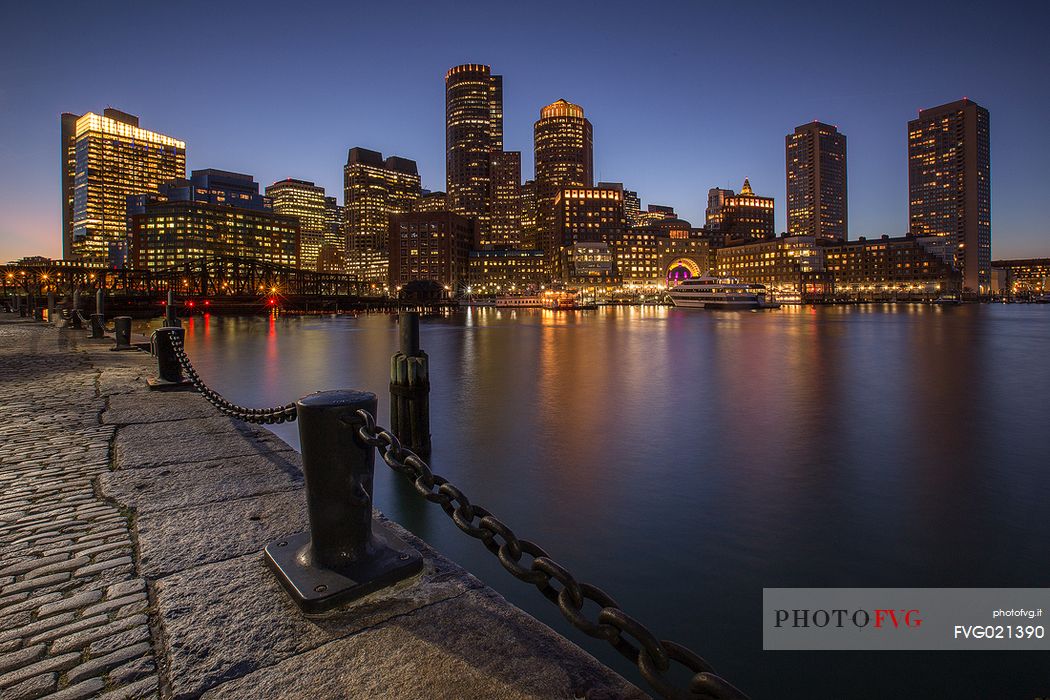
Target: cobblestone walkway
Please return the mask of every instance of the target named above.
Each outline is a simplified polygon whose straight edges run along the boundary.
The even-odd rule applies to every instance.
[[[0,699],[5,700],[156,697],[158,677],[149,624],[149,604],[144,580],[136,575],[135,554],[127,514],[95,493],[95,477],[109,470],[114,426],[99,422],[106,398],[99,391],[100,370],[94,368],[84,352],[76,352],[74,336],[35,324],[7,320],[0,323]]]

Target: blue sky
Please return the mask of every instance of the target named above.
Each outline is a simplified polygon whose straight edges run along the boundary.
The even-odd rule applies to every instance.
[[[850,236],[901,234],[907,229],[906,123],[920,109],[967,96],[991,110],[993,257],[1050,256],[1050,232],[1044,202],[1050,189],[1049,56],[1045,35],[1050,5],[917,4],[648,2],[412,3],[80,3],[68,11],[48,3],[5,5],[0,35],[0,261],[30,254],[60,255],[59,114],[115,107],[140,115],[142,126],[186,140],[189,169],[213,167],[251,173],[264,185],[287,176],[313,180],[342,199],[342,169],[348,147],[361,146],[417,160],[425,188],[444,189],[444,71],[459,62],[487,63],[504,76],[506,149],[522,151],[525,177],[532,174],[532,127],[541,106],[561,97],[582,105],[594,126],[596,179],[622,181],[647,203],[671,204],[685,218],[700,226],[709,186],[738,187],[746,175],[757,192],[777,198],[777,229],[785,229],[784,134],[812,118],[837,125],[848,137]]]

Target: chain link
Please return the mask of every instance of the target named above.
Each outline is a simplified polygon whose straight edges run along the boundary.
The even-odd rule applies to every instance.
[[[183,370],[199,393],[222,413],[249,423],[262,424],[273,424],[294,421],[297,417],[297,410],[295,402],[281,406],[261,409],[242,407],[231,402],[204,383],[196,371],[185,352],[183,344],[177,333],[168,334],[174,354]]]
[[[595,586],[579,581],[564,567],[552,559],[542,548],[528,540],[518,538],[510,528],[487,510],[470,502],[466,495],[444,478],[433,473],[427,463],[412,451],[402,446],[396,436],[376,423],[375,417],[361,409],[356,414],[363,422],[357,433],[363,442],[378,449],[383,460],[389,467],[409,480],[424,499],[438,504],[463,532],[481,541],[511,575],[536,586],[546,598],[556,605],[570,624],[589,636],[607,641],[619,652],[638,666],[642,676],[662,698],[699,700],[745,700],[744,694],[718,675],[703,658],[675,642],[659,639],[646,627],[622,610],[613,598]],[[676,687],[666,677],[673,661],[693,673],[687,689]],[[600,609],[594,621],[583,613],[586,601],[594,602]],[[526,556],[532,559],[526,566]]]

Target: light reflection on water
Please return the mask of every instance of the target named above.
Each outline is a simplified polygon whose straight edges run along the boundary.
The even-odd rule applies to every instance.
[[[1047,586],[1050,581],[1046,404],[1050,389],[1050,306],[874,306],[785,308],[773,313],[710,313],[651,307],[576,312],[475,308],[423,322],[422,345],[431,358],[434,467],[524,536],[539,543],[580,578],[599,585],[663,637],[685,642],[755,697],[898,697],[906,679],[911,697],[1033,697],[1050,694],[1045,658],[1033,654],[925,653],[762,653],[759,626],[761,588],[778,586]],[[188,318],[186,348],[204,378],[236,403],[273,406],[322,388],[364,388],[380,394],[380,422],[387,422],[388,361],[397,344],[396,323],[386,314],[352,318]],[[566,633],[561,616],[530,588],[511,578],[477,542],[463,536],[439,510],[425,505],[379,464],[376,505],[539,618]],[[567,635],[636,681],[638,676],[601,645],[571,631]],[[295,425],[273,427],[294,446]]]

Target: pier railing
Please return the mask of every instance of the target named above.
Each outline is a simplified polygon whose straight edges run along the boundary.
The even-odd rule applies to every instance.
[[[190,384],[223,414],[251,423],[268,424],[298,421],[310,531],[269,544],[265,549],[267,562],[286,591],[305,614],[318,614],[417,574],[423,567],[422,556],[372,515],[373,478],[376,450],[389,467],[408,480],[422,499],[437,505],[463,533],[479,541],[513,577],[536,587],[542,596],[556,606],[569,624],[591,637],[602,639],[637,666],[643,678],[660,697],[735,700],[747,697],[715,672],[703,658],[679,643],[657,637],[649,628],[623,610],[613,597],[596,586],[579,580],[535,542],[517,536],[511,528],[483,506],[471,502],[463,490],[432,470],[427,461],[376,421],[377,398],[374,393],[353,390],[317,392],[290,404],[266,408],[247,408],[231,402],[203,381],[184,350],[182,327],[165,327],[155,331],[152,345],[157,356],[159,376],[150,386],[161,388]],[[692,674],[684,687],[671,681],[675,663]],[[418,328],[418,319],[405,314],[401,318]],[[586,608],[598,611],[588,616]]]

